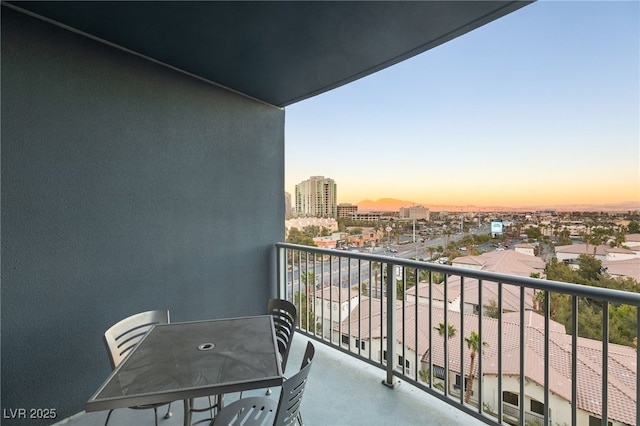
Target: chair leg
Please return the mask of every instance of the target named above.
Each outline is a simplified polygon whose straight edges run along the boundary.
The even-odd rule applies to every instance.
[[[157,409],[157,407],[155,407],[153,408],[154,412],[154,416],[155,426],[158,426]]]
[[[221,394],[216,396],[217,400],[217,404],[216,404],[218,412],[224,408],[224,394]]]
[[[223,407],[223,395],[218,395],[214,396],[208,396],[208,406],[205,408],[195,408],[195,399],[184,400],[184,411],[185,415],[184,420],[184,425],[195,425],[209,421],[211,425],[212,425],[216,415]],[[194,422],[192,422],[193,412],[201,413],[209,411],[210,418],[201,419]],[[214,398],[216,402],[214,403]]]
[[[186,399],[183,401],[184,405],[184,424],[187,425],[191,425],[192,414],[191,409],[193,403],[193,399]]]
[[[105,426],[107,426],[108,423],[111,415],[113,411],[113,409],[112,409],[110,410],[109,411],[105,422]]]
[[[169,403],[167,410],[167,412],[164,417],[164,419],[168,419],[172,417],[172,414],[170,410],[171,406],[171,403]]]

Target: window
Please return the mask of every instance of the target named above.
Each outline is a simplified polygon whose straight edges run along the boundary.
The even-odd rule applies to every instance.
[[[541,415],[544,415],[544,404],[540,402],[533,399],[531,399],[530,406],[530,411]]]
[[[343,344],[345,344],[349,345],[350,343],[350,339],[348,335],[343,334],[341,339]]]
[[[503,393],[503,402],[505,402],[514,406],[519,406],[519,395],[511,392],[505,391]]]
[[[433,376],[436,378],[443,380],[445,379],[445,370],[444,368],[439,366],[433,365]]]
[[[589,426],[601,426],[602,419],[593,416],[589,416]],[[612,422],[610,421],[608,421],[608,426],[612,426]]]
[[[460,375],[456,375],[455,381],[454,388],[455,389],[459,390],[461,387],[461,383],[462,383]],[[465,391],[469,384],[469,378],[467,377],[465,377]],[[473,391],[471,394],[473,395]]]
[[[363,340],[356,339],[356,347],[360,347],[361,350],[365,350],[365,341]]]
[[[400,354],[398,357],[398,363],[397,365],[401,367],[403,366],[403,358]],[[410,367],[410,363],[409,360],[404,360],[404,367],[408,369]]]

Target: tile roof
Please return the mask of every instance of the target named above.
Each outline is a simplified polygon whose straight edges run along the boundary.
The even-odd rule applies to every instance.
[[[625,237],[625,241],[628,242],[640,242],[640,233],[636,233],[634,234],[626,234]]]
[[[418,353],[422,362],[429,362],[430,355],[434,365],[444,365],[444,339],[433,328],[444,321],[444,310],[433,307],[430,312],[428,306],[405,302],[404,328],[402,311],[403,301],[396,301],[396,335],[399,343],[403,344],[402,330],[404,329],[404,346]],[[608,359],[608,413],[610,419],[629,424],[635,424],[636,388],[636,351],[632,348],[610,343]],[[601,391],[602,357],[602,342],[578,337],[576,350],[578,367],[576,376],[578,396],[578,409],[599,415],[602,411]],[[571,401],[571,382],[572,336],[566,334],[561,324],[550,320],[549,341],[549,390],[566,400]],[[525,315],[525,377],[544,387],[545,346],[544,317],[528,311]],[[342,323],[342,332],[364,340],[379,339],[386,335],[386,316],[379,300],[374,299],[370,306],[374,307],[369,316],[369,305],[371,300],[364,300],[360,312],[361,323],[358,330],[358,317],[356,313]],[[520,376],[520,338],[519,313],[502,315],[502,375]],[[482,328],[482,340],[487,343],[482,353],[483,375],[498,375],[498,319],[483,317]],[[461,372],[461,336],[457,335],[448,341],[449,355],[449,371]],[[465,337],[473,331],[479,332],[479,315],[467,313],[462,315]],[[448,311],[447,320],[459,331],[461,327],[461,312]],[[469,372],[468,348],[464,345],[464,371]],[[431,331],[433,350],[429,351],[429,335]]]
[[[358,296],[359,292],[357,288],[339,288],[336,286],[324,286],[314,292],[316,298],[321,298],[325,300],[330,300],[336,302],[347,302],[349,298],[355,298]]]
[[[587,254],[594,255],[594,246],[585,244],[575,244],[571,245],[558,246],[555,248],[556,253],[583,254]],[[605,256],[609,253],[620,253],[633,255],[635,253],[631,250],[611,246],[604,244],[595,246],[595,256]]]
[[[519,248],[535,249],[535,247],[533,244],[527,243],[519,243],[514,246],[514,247]]]
[[[627,277],[632,278],[639,282],[640,282],[640,258],[634,258],[630,259],[609,261],[605,260],[601,262],[603,267],[607,268],[607,272],[609,275],[616,276]]]
[[[449,276],[447,280],[447,302],[450,303],[459,299],[463,288],[464,290],[464,300],[465,304],[480,305],[479,294],[479,283],[478,279],[465,277],[463,282],[460,276]],[[508,311],[520,311],[520,287],[507,284],[502,284],[502,309]],[[482,280],[482,306],[489,306],[491,300],[498,302],[498,290],[499,286],[497,282]],[[417,287],[415,286],[407,290],[407,294],[415,297],[417,291],[420,299],[424,302],[428,299],[430,288],[428,283],[420,282]],[[432,300],[437,301],[444,301],[444,283],[440,284],[432,284],[431,288],[433,292]],[[534,288],[525,288],[525,309],[533,309]]]
[[[529,277],[533,273],[539,273],[545,271],[546,263],[540,258],[512,250],[502,250],[498,251],[489,252],[476,256],[465,256],[456,258],[452,260],[452,266],[479,265],[485,271]]]

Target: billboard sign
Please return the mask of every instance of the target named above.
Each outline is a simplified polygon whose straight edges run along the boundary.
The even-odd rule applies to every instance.
[[[490,224],[490,232],[493,234],[502,234],[503,232],[503,224],[502,220],[492,220]]]

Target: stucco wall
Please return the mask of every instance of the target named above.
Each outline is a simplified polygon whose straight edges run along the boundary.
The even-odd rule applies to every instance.
[[[121,318],[143,310],[169,308],[173,322],[261,313],[266,309],[266,299],[275,293],[275,242],[284,239],[284,111],[238,95],[122,51],[2,7],[2,150],[1,154],[2,284],[1,290],[2,408],[55,408],[59,419],[83,410],[85,402],[107,376],[110,367],[102,341],[102,332]],[[1,424],[41,424],[33,421],[3,420]]]

